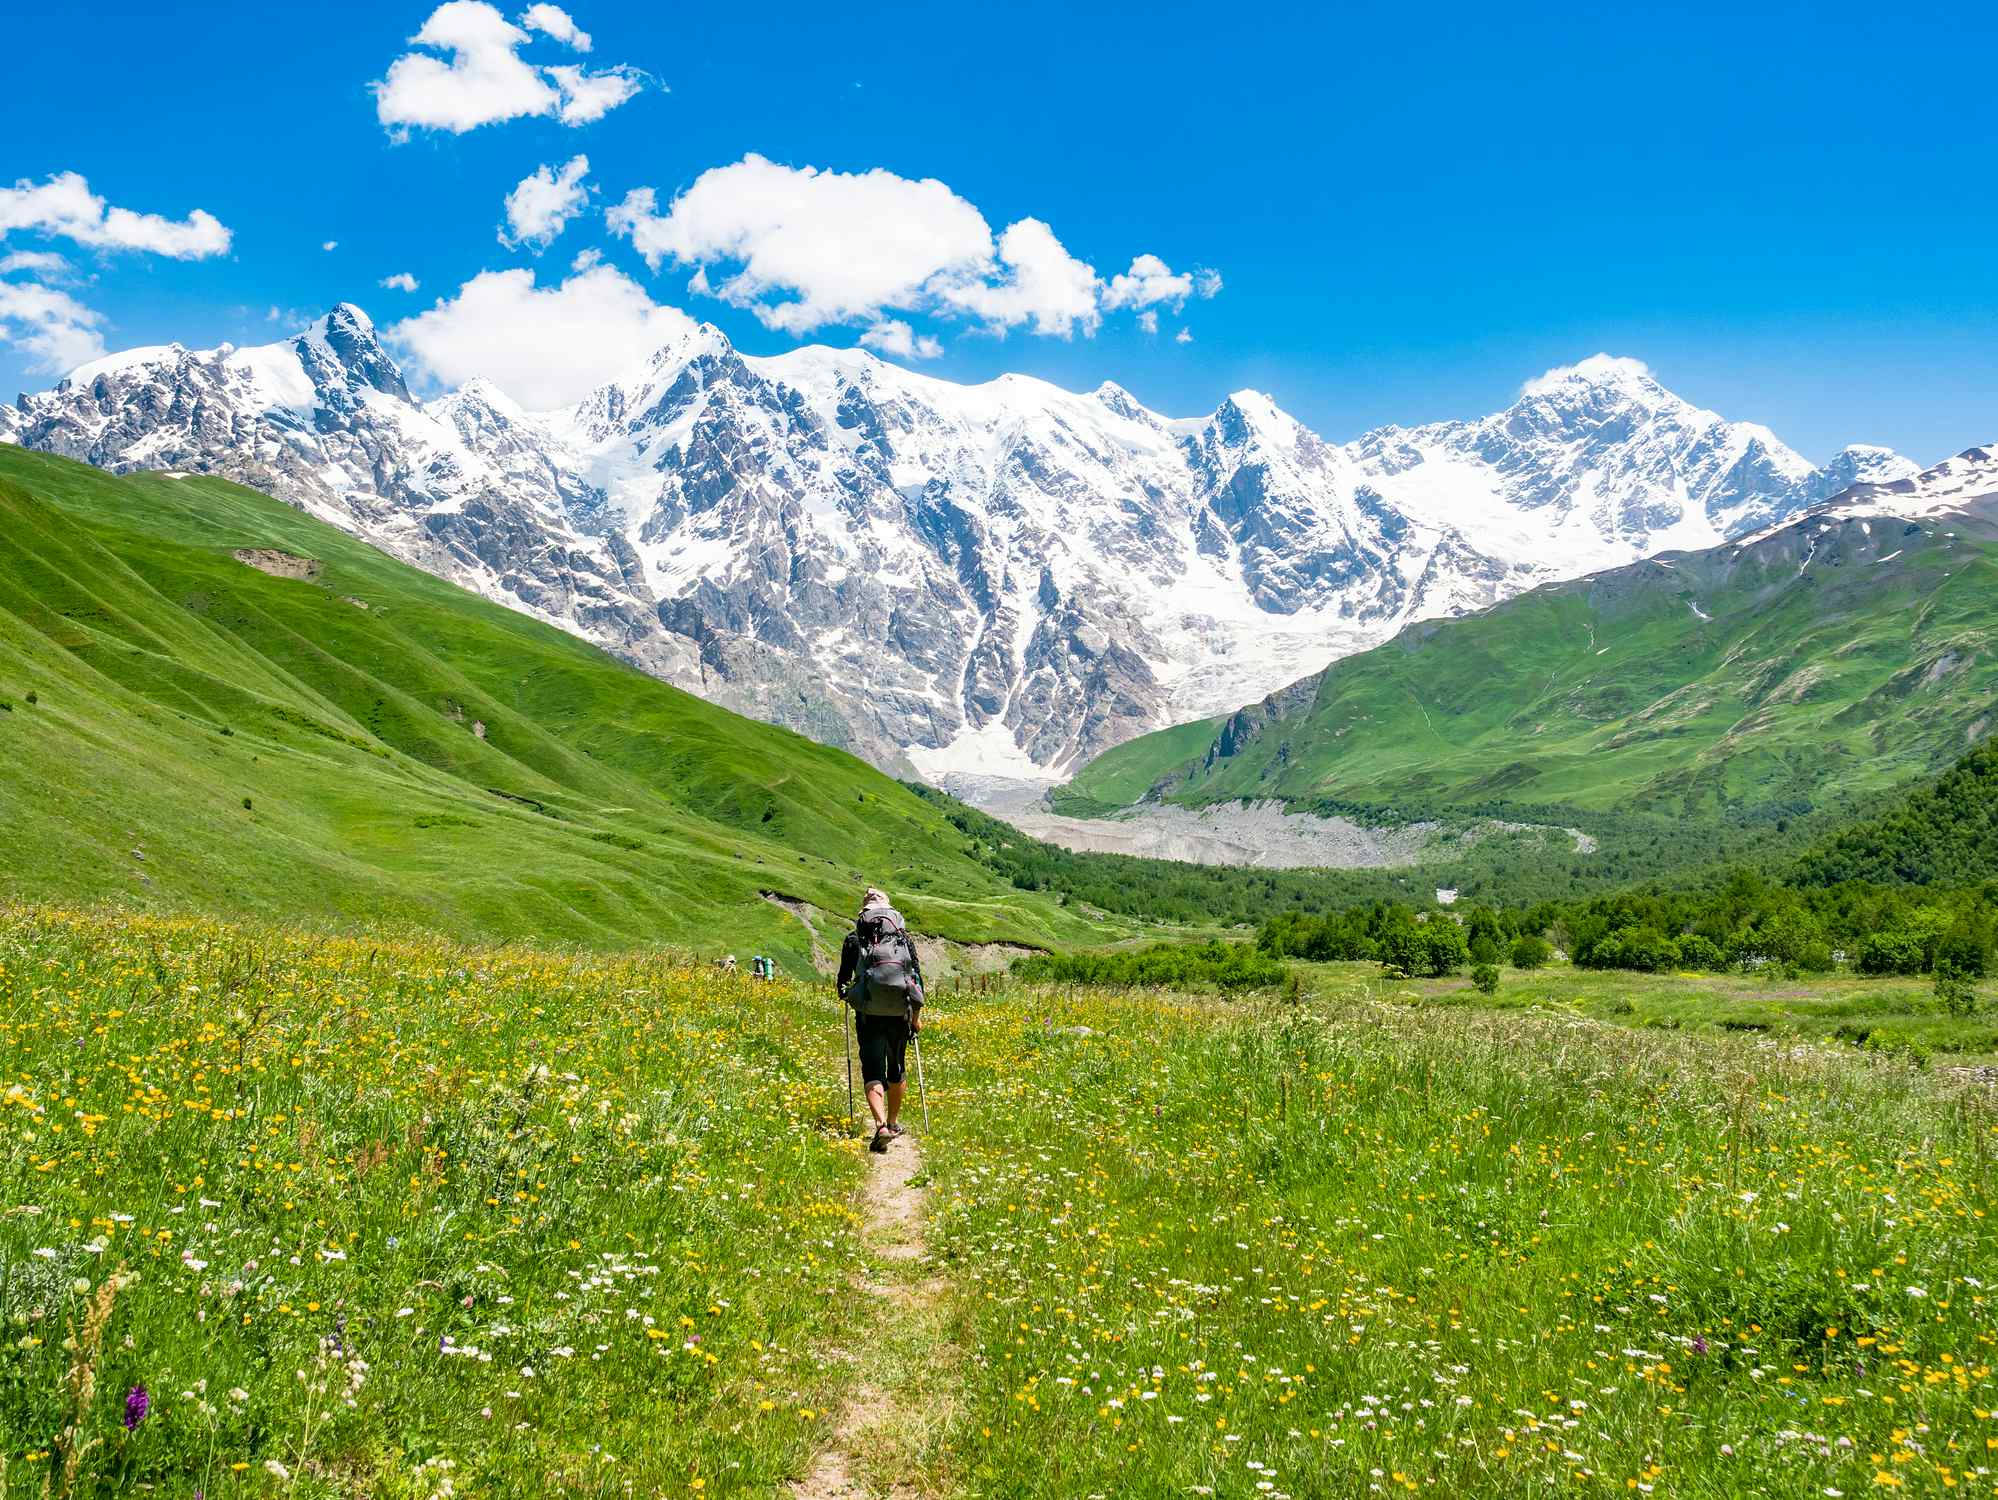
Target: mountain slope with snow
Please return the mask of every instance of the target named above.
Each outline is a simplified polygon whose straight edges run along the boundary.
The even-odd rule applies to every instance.
[[[1852,487],[1820,507],[1743,539],[1696,551],[1677,551],[1536,590],[1465,618],[1416,623],[1395,638],[1224,716],[1126,742],[1089,765],[1054,798],[1057,811],[1095,816],[1131,803],[1337,805],[1436,816],[1466,809],[1553,822],[1588,814],[1648,812],[1686,823],[1776,821],[1931,773],[1991,734],[1998,702],[1998,456],[1982,447],[1910,478]]]
[[[1378,430],[1344,446],[1323,441],[1258,392],[1237,392],[1206,418],[1168,420],[1110,383],[1084,395],[1015,375],[968,387],[900,368],[859,350],[808,349],[749,359],[703,325],[567,410],[527,413],[483,380],[431,401],[416,400],[361,309],[344,303],[299,336],[261,348],[190,351],[175,345],[115,354],[0,412],[0,438],[106,466],[215,472],[274,494],[407,560],[596,641],[659,676],[735,708],[931,777],[969,771],[1053,778],[1133,735],[1227,709],[1391,636],[1411,621],[1474,610],[1551,580],[1745,534],[1861,480],[1898,482],[1916,466],[1882,449],[1852,448],[1817,470],[1760,427],[1726,421],[1676,398],[1633,362],[1599,356],[1531,383],[1514,407],[1481,421]]]

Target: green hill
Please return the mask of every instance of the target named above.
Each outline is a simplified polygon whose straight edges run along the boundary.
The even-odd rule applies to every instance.
[[[1988,505],[1946,523],[1809,518],[1753,543],[1671,556],[1534,591],[1472,617],[1414,625],[1394,640],[1222,720],[1189,752],[1186,726],[1121,745],[1082,770],[1057,800],[1082,813],[1134,801],[1133,789],[1190,806],[1247,797],[1411,816],[1477,809],[1484,815],[1647,821],[1697,846],[1698,829],[1786,826],[1796,818],[1845,810],[1949,763],[1991,727],[1998,669],[1998,512]]]
[[[846,912],[865,880],[888,885],[918,926],[951,939],[1044,943],[1104,936],[1048,897],[1023,893],[977,860],[940,810],[846,754],[735,715],[637,672],[590,645],[399,563],[344,533],[256,493],[214,478],[114,477],[86,466],[0,444],[0,899],[194,909],[332,927],[419,928],[467,938],[557,940],[608,947],[656,940],[806,958],[808,936],[764,891]]]
[[[1998,741],[1986,741],[1941,776],[1897,796],[1883,811],[1860,819],[1804,851],[1792,876],[1801,885],[1828,886],[1853,879],[1877,884],[1962,885],[1998,880]]]

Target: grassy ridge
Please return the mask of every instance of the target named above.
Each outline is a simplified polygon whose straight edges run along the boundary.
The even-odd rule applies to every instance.
[[[917,925],[948,938],[1047,943],[1091,931],[1049,899],[1020,892],[966,855],[964,837],[928,804],[848,755],[717,708],[627,667],[586,643],[398,563],[321,522],[223,480],[125,477],[0,445],[0,817],[10,833],[0,864],[0,893],[33,900],[105,900],[292,919],[323,926],[417,927],[467,938],[533,937],[616,947],[649,940],[777,951],[796,965],[807,961],[804,929],[758,895],[766,888],[844,912],[864,881],[888,884]],[[233,554],[268,548],[317,565],[311,579],[267,576]]]
[[[1990,727],[1998,682],[1998,568],[1989,520],[1951,521],[1955,530],[1880,520],[1800,523],[1754,545],[1673,556],[1535,591],[1472,617],[1415,625],[1387,645],[1334,664],[1288,708],[1243,710],[1189,755],[1183,729],[1113,749],[1076,776],[1066,795],[1084,805],[1131,801],[1134,788],[1156,786],[1190,805],[1240,797],[1277,797],[1302,807],[1327,798],[1403,812],[1493,803],[1624,814],[1712,826],[1746,818],[1771,826],[1818,808],[1845,806],[1945,764]]]

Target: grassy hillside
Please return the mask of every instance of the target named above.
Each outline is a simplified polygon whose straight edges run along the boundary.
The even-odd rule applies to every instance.
[[[1532,808],[1539,817],[1614,812],[1677,827],[1785,822],[1815,809],[1843,807],[1942,766],[1991,728],[1998,687],[1998,516],[1940,526],[1894,521],[1802,521],[1757,544],[1673,556],[1535,591],[1473,617],[1415,625],[1389,644],[1334,664],[1314,683],[1233,715],[1189,753],[1185,728],[1132,741],[1086,766],[1065,791],[1069,807],[1129,802],[1139,786],[1188,805],[1252,796],[1419,812],[1471,806]]]
[[[213,478],[114,477],[82,465],[0,444],[0,827],[0,898],[73,902],[120,901],[335,926],[418,927],[460,937],[560,940],[602,946],[659,940],[807,958],[804,929],[759,894],[770,890],[844,913],[866,880],[888,885],[917,925],[950,938],[1038,943],[1102,934],[1046,897],[1023,893],[966,854],[967,840],[932,806],[848,755],[717,708],[635,671],[588,644],[403,565],[339,531],[249,490]],[[275,565],[310,577],[274,576],[237,558],[247,548],[285,554]]]

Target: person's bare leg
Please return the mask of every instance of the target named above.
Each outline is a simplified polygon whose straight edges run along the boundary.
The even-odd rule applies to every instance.
[[[867,1106],[878,1128],[885,1123],[893,1122],[900,1100],[903,1085],[895,1085],[888,1092],[888,1101],[885,1114],[883,1101],[884,1085],[879,1082],[867,1082],[865,1090]]]
[[[886,1123],[891,1126],[897,1124],[906,1086],[902,1081],[886,1086]],[[878,1123],[881,1119],[881,1114],[877,1110],[876,1117]],[[873,1107],[873,1096],[870,1091],[870,1107]]]

